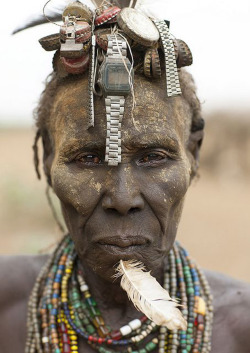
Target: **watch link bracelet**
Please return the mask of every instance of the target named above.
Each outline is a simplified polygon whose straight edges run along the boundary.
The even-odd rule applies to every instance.
[[[100,76],[99,83],[105,96],[106,115],[107,123],[107,130],[106,147],[105,160],[109,166],[117,166],[121,161],[121,125],[124,114],[125,98],[131,91],[131,80],[133,76],[131,68],[131,64],[127,57],[127,43],[119,34],[115,35],[110,34],[108,37],[108,45],[107,54],[100,69]]]
[[[166,68],[166,74],[167,92],[167,96],[170,97],[178,95],[182,94],[180,86],[178,73],[176,61],[174,45],[173,41],[170,37],[170,34],[168,26],[165,21],[160,21],[154,20],[154,22],[159,31],[163,49],[165,58]]]

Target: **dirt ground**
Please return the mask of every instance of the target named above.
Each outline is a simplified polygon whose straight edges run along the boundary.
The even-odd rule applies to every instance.
[[[226,124],[215,122],[207,123],[208,137],[203,145],[204,153],[201,161],[200,178],[195,181],[188,192],[181,224],[179,229],[178,238],[202,267],[219,271],[250,282],[250,147],[250,121],[248,118],[241,126],[235,121]],[[7,254],[36,253],[49,250],[60,236],[60,232],[52,217],[45,195],[45,180],[38,181],[33,169],[31,148],[33,141],[34,131],[30,129],[2,129],[0,131],[0,159],[1,163],[0,184],[0,222],[1,226],[0,243],[0,253]],[[53,197],[56,209],[60,212],[57,200]]]

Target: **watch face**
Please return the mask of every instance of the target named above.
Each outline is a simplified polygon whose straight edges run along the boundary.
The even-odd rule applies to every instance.
[[[127,69],[125,66],[123,62],[119,63],[107,63],[105,68],[104,77],[104,83],[105,89],[109,94],[109,92],[116,93],[121,93],[125,94],[130,92],[131,88],[130,89],[129,75],[128,71],[132,70],[131,69],[131,64],[127,62],[126,61],[127,67]]]

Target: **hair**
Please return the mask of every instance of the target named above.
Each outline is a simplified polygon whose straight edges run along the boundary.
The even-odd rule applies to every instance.
[[[81,78],[81,75],[70,75],[65,78],[61,78],[54,72],[47,77],[44,90],[41,95],[38,105],[34,112],[35,123],[37,129],[33,145],[34,159],[34,164],[38,180],[41,176],[39,169],[38,142],[41,138],[43,142],[44,151],[49,141],[49,135],[51,127],[50,122],[51,121],[50,116],[58,88],[65,84],[67,82],[75,82]],[[192,75],[184,69],[180,69],[179,72],[180,83],[182,91],[182,95],[190,107],[192,118],[190,132],[191,133],[204,129],[204,121],[201,115],[201,105],[196,93],[196,87]]]

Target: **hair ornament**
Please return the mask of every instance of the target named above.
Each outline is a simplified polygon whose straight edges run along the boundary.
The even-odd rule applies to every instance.
[[[148,0],[134,0],[128,1],[128,7],[118,6],[121,1],[93,1],[89,0],[75,1],[64,0],[60,3],[62,24],[59,33],[44,37],[39,40],[42,47],[47,51],[56,51],[53,61],[53,67],[58,76],[63,78],[69,75],[79,75],[89,70],[88,90],[89,100],[88,108],[89,112],[89,119],[88,128],[94,127],[94,95],[103,96],[105,100],[107,127],[106,150],[105,161],[111,166],[117,166],[121,161],[121,126],[124,114],[126,97],[132,93],[134,107],[135,101],[133,88],[134,72],[134,66],[137,68],[142,67],[142,71],[147,78],[157,80],[162,76],[162,66],[164,61],[166,80],[166,94],[168,98],[182,94],[179,81],[178,68],[192,64],[192,54],[186,43],[181,40],[174,39],[170,33],[170,22],[165,19],[166,9],[165,0],[157,0],[153,2]],[[58,11],[50,12],[46,10],[45,18],[50,17],[49,21],[59,20]],[[36,24],[32,23],[23,28],[31,27]]]

